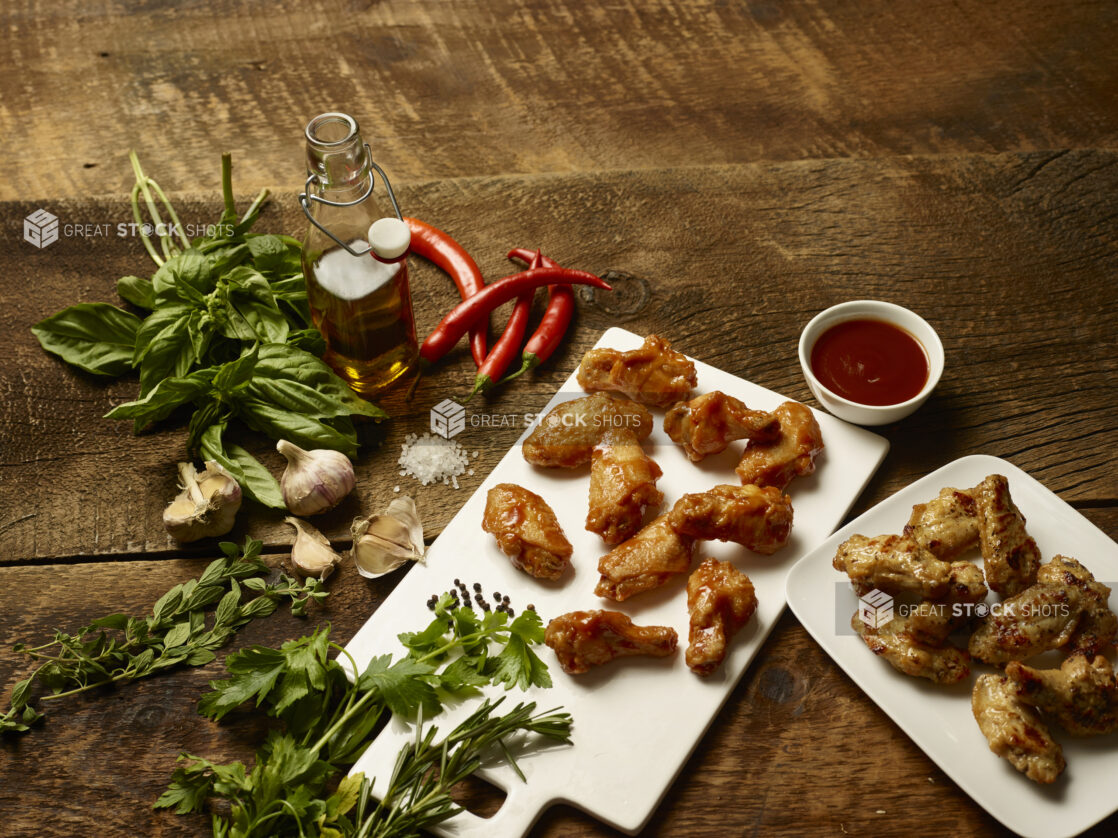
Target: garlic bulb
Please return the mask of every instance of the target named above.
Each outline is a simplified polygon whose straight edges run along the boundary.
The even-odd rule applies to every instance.
[[[308,516],[327,511],[335,507],[354,488],[355,478],[352,463],[343,453],[327,449],[317,449],[308,452],[286,440],[280,440],[277,444],[277,449],[289,462],[281,478],[280,484],[287,509],[295,515]]]
[[[425,551],[422,527],[413,498],[402,496],[391,502],[383,514],[355,519],[352,528],[353,544],[352,555],[359,573],[365,578],[377,578],[395,570],[407,561],[423,561]]]
[[[241,505],[242,493],[239,484],[224,468],[214,461],[205,461],[205,470],[199,473],[191,462],[178,463],[178,467],[181,483],[181,493],[164,509],[163,518],[165,527],[170,535],[179,542],[191,542],[205,537],[224,535],[233,527],[235,516]]]
[[[333,550],[328,539],[313,526],[300,519],[288,516],[284,520],[298,531],[292,549],[291,560],[296,569],[305,576],[314,576],[324,581],[332,572],[336,564],[341,561],[341,556]]]

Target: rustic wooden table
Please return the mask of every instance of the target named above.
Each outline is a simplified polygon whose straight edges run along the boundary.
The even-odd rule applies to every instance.
[[[652,291],[610,302],[583,295],[573,338],[549,364],[493,399],[494,410],[537,410],[607,326],[667,335],[681,350],[766,387],[813,404],[795,359],[797,333],[813,313],[842,300],[871,296],[920,311],[944,338],[947,372],[928,405],[885,433],[893,448],[852,515],[959,455],[990,453],[1022,466],[1112,536],[1118,535],[1118,468],[1109,447],[1118,428],[1118,285],[1118,59],[1118,7],[1111,3],[955,0],[847,3],[830,0],[560,4],[527,0],[286,2],[5,4],[0,39],[9,70],[0,81],[0,129],[11,161],[0,185],[0,245],[8,256],[0,286],[0,696],[28,669],[10,647],[113,611],[144,612],[167,587],[195,575],[216,550],[211,542],[177,548],[159,522],[186,439],[180,422],[138,436],[102,414],[135,393],[134,380],[105,381],[72,370],[37,347],[30,324],[76,301],[115,301],[114,280],[148,264],[137,239],[88,234],[89,227],[128,221],[129,147],[196,222],[217,215],[218,153],[234,152],[238,194],[276,190],[259,228],[300,234],[304,224],[292,197],[302,181],[301,126],[316,113],[337,107],[357,115],[379,163],[393,175],[407,211],[453,231],[491,277],[504,274],[507,246],[539,246],[565,265],[627,273]],[[907,739],[786,614],[645,830],[648,836],[1006,834]],[[150,810],[182,750],[221,759],[248,758],[260,729],[250,719],[215,726],[192,711],[221,662],[64,702],[40,731],[0,743],[0,810],[4,835],[206,835],[206,823]],[[517,436],[515,428],[471,432],[466,445],[483,453],[460,489],[417,486],[393,467],[403,436],[421,428],[434,401],[465,395],[472,368],[463,348],[406,403],[398,393],[382,400],[393,421],[363,430],[357,492],[321,524],[341,548],[353,515],[382,508],[397,483],[415,495],[433,537]],[[348,638],[393,588],[393,579],[368,583],[346,569],[331,582],[331,600],[311,617]],[[454,299],[453,287],[432,268],[416,265],[412,280],[420,329],[429,329]],[[276,515],[246,507],[232,536],[256,535],[278,561],[292,540]],[[534,827],[536,836],[613,835],[588,815],[557,806]],[[279,614],[247,627],[229,649],[301,636],[310,624]],[[67,235],[41,251],[20,240],[23,217],[41,207],[58,216]],[[262,437],[244,440],[278,472],[280,462]],[[499,802],[474,792],[471,803],[489,811]],[[1112,835],[1116,817],[1091,833]]]

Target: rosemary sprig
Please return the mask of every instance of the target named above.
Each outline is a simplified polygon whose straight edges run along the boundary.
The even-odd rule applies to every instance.
[[[175,586],[159,598],[146,618],[117,613],[102,617],[72,633],[56,631],[52,640],[37,647],[15,646],[15,650],[40,663],[30,676],[13,687],[9,710],[0,717],[0,733],[22,733],[45,715],[31,705],[31,687],[36,680],[49,691],[40,701],[56,700],[104,686],[141,679],[178,665],[201,666],[215,659],[215,654],[237,631],[253,619],[273,613],[281,601],[289,600],[294,615],[303,616],[309,603],[328,596],[319,580],[308,579],[304,584],[283,573],[272,584],[261,578],[272,572],[260,559],[262,542],[248,538],[242,548],[231,542],[220,543],[224,557],[213,561],[199,578]],[[247,597],[244,588],[258,596]]]

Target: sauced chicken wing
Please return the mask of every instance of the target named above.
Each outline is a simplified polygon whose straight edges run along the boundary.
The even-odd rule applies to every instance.
[[[1037,713],[1020,699],[1014,686],[1006,677],[987,674],[978,677],[972,695],[972,710],[981,731],[988,741],[991,751],[1007,760],[1019,771],[1038,783],[1047,784],[1054,782],[1066,767],[1062,749],[1052,738],[1046,726]]]
[[[940,646],[923,643],[906,630],[905,622],[897,618],[878,628],[871,627],[863,620],[861,614],[856,612],[851,621],[852,627],[862,638],[870,650],[884,659],[897,670],[908,675],[925,678],[939,684],[957,683],[969,675],[969,657],[966,652],[949,644]]]
[[[861,535],[854,535],[840,545],[833,561],[833,568],[847,573],[857,593],[863,595],[876,587],[890,594],[911,593],[926,599],[939,599],[948,592],[951,581],[951,565],[937,558],[918,544],[910,536],[884,535],[871,538]]]
[[[1025,520],[1012,500],[1007,480],[1003,475],[989,476],[973,490],[980,521],[979,535],[987,583],[992,590],[1004,596],[1013,596],[1034,583],[1041,559],[1036,543],[1025,530]]]
[[[557,579],[569,565],[572,547],[564,535],[552,510],[540,496],[516,484],[506,483],[497,485],[489,490],[482,525],[483,529],[495,536],[499,547],[511,560],[514,566],[538,578]]]
[[[988,594],[981,568],[968,561],[952,562],[947,594],[939,600],[927,600],[920,603],[905,617],[906,630],[919,641],[935,645],[944,643],[950,634],[965,625],[973,614],[975,609],[962,606],[972,606],[984,600]]]
[[[671,526],[679,533],[701,539],[736,542],[757,553],[772,554],[787,543],[792,527],[793,511],[790,498],[774,487],[761,488],[754,485],[717,485],[706,492],[683,495],[676,503],[670,513]]]
[[[663,585],[674,575],[685,573],[690,569],[694,548],[694,540],[689,536],[677,534],[664,514],[652,521],[635,535],[617,546],[599,560],[598,569],[601,576],[595,590],[596,595],[620,602],[632,596]]]
[[[655,657],[667,657],[676,651],[678,639],[675,630],[670,627],[634,625],[629,617],[619,612],[602,610],[572,612],[550,620],[545,633],[545,644],[554,650],[563,670],[569,674],[582,674],[592,667],[606,663],[618,657],[643,655]]]
[[[788,401],[777,407],[773,412],[779,423],[779,436],[772,442],[752,442],[747,445],[736,470],[742,484],[751,484],[761,486],[773,486],[783,490],[795,477],[813,474],[815,468],[814,459],[824,448],[820,427],[810,409],[796,402]]]
[[[1015,660],[1025,660],[1037,654],[1066,646],[1072,638],[1084,609],[1082,593],[1076,588],[1039,582],[1014,596],[1002,601],[982,622],[972,635],[969,644],[969,649],[973,657],[990,664],[999,665]]]
[[[971,493],[948,487],[941,490],[938,496],[929,502],[915,505],[904,532],[938,558],[949,561],[979,543],[979,521],[976,503]]]
[[[599,393],[561,403],[552,409],[525,440],[523,446],[523,455],[528,462],[538,466],[573,468],[590,462],[593,449],[608,429],[629,428],[640,441],[649,437],[653,427],[653,417],[645,407],[630,400],[612,398]]]
[[[744,439],[760,442],[772,442],[779,434],[779,420],[771,413],[750,409],[741,401],[716,390],[686,402],[677,403],[666,412],[663,429],[672,440],[682,446],[689,459],[694,462],[702,460],[705,456],[723,451],[735,440]]]
[[[757,600],[752,581],[730,563],[707,557],[689,577],[687,587],[687,601],[690,618],[689,643],[686,653],[686,663],[691,670],[700,675],[707,675],[715,671],[725,657],[730,639],[751,619],[757,607]]]
[[[660,407],[667,407],[687,398],[697,382],[697,374],[693,363],[682,354],[672,349],[667,341],[655,335],[649,335],[639,349],[625,352],[609,349],[592,349],[585,354],[577,374],[578,384],[587,391],[613,390],[618,391],[639,402]]]
[[[1021,701],[1040,710],[1057,721],[1065,730],[1074,735],[1083,736],[1107,734],[1118,730],[1118,686],[1113,669],[1106,658],[1097,656],[1092,660],[1082,655],[1074,655],[1064,661],[1059,669],[1037,670],[1016,662],[1007,663],[1005,672]]]
[[[592,452],[589,497],[589,507],[585,528],[600,535],[607,544],[615,545],[630,537],[640,529],[646,507],[658,507],[664,497],[656,487],[656,480],[663,474],[658,465],[645,454],[636,435],[626,428],[608,430]]]
[[[1037,574],[1037,582],[1053,585],[1076,588],[1082,596],[1083,612],[1071,638],[1068,650],[1073,654],[1080,654],[1092,657],[1113,649],[1118,630],[1118,618],[1109,607],[1110,588],[1096,580],[1089,570],[1073,558],[1057,555],[1049,563],[1042,565]]]

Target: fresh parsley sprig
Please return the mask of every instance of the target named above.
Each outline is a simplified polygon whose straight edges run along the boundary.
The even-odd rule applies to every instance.
[[[249,538],[241,549],[230,541],[219,544],[224,556],[210,563],[200,577],[175,586],[159,598],[146,618],[119,613],[101,617],[73,633],[55,631],[52,641],[33,648],[20,644],[14,649],[41,663],[30,676],[14,686],[9,710],[0,717],[0,732],[23,733],[45,715],[32,705],[32,684],[37,681],[49,691],[40,701],[51,701],[112,684],[138,680],[179,665],[198,666],[209,663],[237,631],[252,620],[273,613],[281,601],[289,601],[294,615],[303,616],[310,601],[321,601],[328,595],[320,581],[311,578],[302,583],[282,572],[275,582],[262,578],[272,572],[260,558],[263,542]]]

